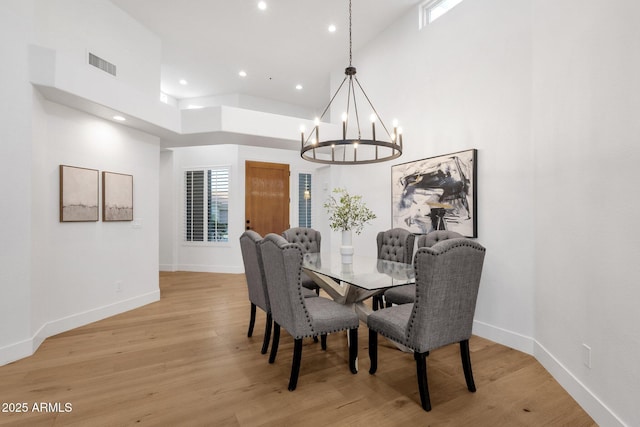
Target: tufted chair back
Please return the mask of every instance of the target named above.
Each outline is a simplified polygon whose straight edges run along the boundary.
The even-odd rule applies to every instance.
[[[311,228],[297,227],[283,231],[282,236],[290,243],[297,243],[302,247],[303,253],[319,253],[321,248],[321,236],[320,232]]]
[[[264,264],[265,274],[268,293],[270,297],[273,320],[288,331],[295,339],[314,335],[311,320],[306,308],[301,282],[303,255],[300,245],[288,242],[282,237],[271,233],[266,235],[260,244],[260,248]]]
[[[417,246],[418,248],[427,247],[431,247],[435,244],[441,241],[450,239],[455,238],[461,238],[465,237],[456,232],[447,230],[435,230],[427,234],[420,236],[418,240]]]
[[[270,313],[270,305],[266,285],[262,258],[258,245],[262,241],[262,237],[256,232],[251,230],[247,230],[241,235],[240,239],[241,251],[244,264],[246,279],[248,287],[249,300],[254,304],[266,312]]]
[[[415,239],[415,235],[405,229],[397,228],[381,232],[379,232],[377,236],[378,259],[406,263],[411,263],[412,259]]]
[[[445,345],[470,339],[474,315],[486,248],[476,242],[465,238],[455,238],[441,241],[433,246],[420,248],[416,254],[414,264],[416,275],[416,294],[415,303],[407,322],[405,345],[417,352],[426,352]]]
[[[431,247],[422,247],[417,250],[414,260],[416,279],[414,303],[394,306],[373,312],[367,319],[369,338],[370,374],[377,372],[377,349],[378,333],[413,350],[417,370],[418,388],[423,409],[429,411],[431,407],[427,379],[427,367],[426,360],[431,350],[453,343],[459,343],[462,364],[468,390],[472,392],[476,391],[472,373],[469,344],[477,298],[486,250],[483,246],[472,240],[464,238],[452,238],[440,241]]]

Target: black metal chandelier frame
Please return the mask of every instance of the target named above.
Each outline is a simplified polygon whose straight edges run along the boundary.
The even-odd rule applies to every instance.
[[[399,157],[402,153],[403,148],[402,139],[402,133],[395,123],[392,134],[387,128],[356,76],[356,69],[352,64],[352,4],[349,0],[349,65],[345,70],[345,77],[325,108],[320,118],[316,119],[314,129],[305,137],[304,131],[301,131],[301,157],[306,160],[319,163],[348,165],[376,163],[391,160]],[[320,122],[329,110],[334,100],[348,80],[347,107],[342,123],[342,139],[320,141],[319,134]],[[356,93],[358,87],[373,112],[371,121],[372,131],[372,139],[362,139],[360,120],[357,106]],[[353,103],[357,132],[357,138],[347,138],[347,134],[351,104]],[[380,140],[376,138],[375,120],[380,120],[381,126],[388,137],[389,141]],[[375,147],[368,156],[362,155],[358,158],[358,146]],[[346,156],[348,147],[353,147],[353,155]],[[330,159],[328,152],[330,147]]]

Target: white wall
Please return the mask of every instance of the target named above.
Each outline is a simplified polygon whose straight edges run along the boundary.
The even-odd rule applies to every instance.
[[[198,107],[227,106],[266,112],[276,114],[294,117],[298,117],[309,120],[315,117],[317,113],[309,108],[285,103],[273,100],[235,93],[237,94],[229,94],[214,96],[182,99],[178,103],[178,108],[183,109],[193,108],[194,106]]]
[[[31,327],[30,317],[31,279],[31,157],[32,151],[31,122],[32,90],[28,80],[28,61],[26,45],[31,36],[33,6],[31,1],[15,0],[3,2],[0,12],[0,49],[4,58],[0,63],[0,91],[2,98],[0,105],[0,158],[3,162],[0,172],[0,193],[2,197],[2,208],[0,212],[0,327],[0,365],[31,352],[31,345],[28,339]]]
[[[353,239],[356,251],[375,255],[375,236],[378,231],[391,227],[391,165],[473,148],[478,149],[478,241],[488,248],[476,313],[475,332],[532,354],[533,350],[534,321],[533,212],[533,171],[530,121],[531,115],[531,18],[529,1],[488,0],[464,2],[423,30],[418,31],[416,10],[394,24],[363,50],[355,52],[353,62],[358,69],[359,80],[386,123],[397,117],[404,131],[404,155],[393,162],[355,167],[332,167],[335,184],[343,183],[354,193],[362,194],[379,218],[360,235]],[[338,73],[333,80],[334,85],[342,79]],[[378,66],[382,60],[386,67]]]
[[[640,158],[638,139],[640,132],[640,31],[636,19],[640,14],[638,2],[619,0],[607,2],[570,0],[561,2],[533,2],[534,59],[533,100],[533,134],[535,146],[536,252],[536,355],[551,372],[588,407],[598,409],[594,417],[604,425],[616,425],[605,417],[607,410],[617,414],[619,422],[631,426],[640,425],[640,369],[638,362],[640,351],[640,315],[637,306],[640,296],[639,278],[640,274],[640,232],[633,222],[640,206],[636,188],[639,182],[636,167]],[[591,347],[591,369],[583,364],[583,343]],[[586,393],[576,385],[576,381],[591,393]]]
[[[159,138],[44,100],[29,82],[29,46],[51,36],[50,43],[64,55],[69,51],[80,52],[79,45],[110,45],[115,52],[120,42],[122,59],[134,69],[137,60],[122,44],[144,43],[153,36],[136,33],[141,27],[136,24],[131,32],[127,30],[133,21],[115,10],[109,1],[96,1],[91,8],[77,1],[28,1],[3,1],[1,10],[0,41],[5,59],[0,67],[3,103],[0,125],[3,166],[1,182],[4,208],[0,214],[2,233],[0,276],[0,365],[30,355],[46,337],[157,300],[159,296],[158,282]],[[61,164],[132,174],[134,178],[134,217],[139,227],[130,222],[59,223],[59,179],[58,168]],[[138,70],[124,73],[123,79],[134,85],[141,84]],[[128,36],[108,38],[115,29]],[[85,25],[89,22],[96,24],[91,32]],[[86,72],[86,65],[78,65],[80,73]],[[117,292],[116,282],[120,282],[122,290]],[[65,11],[69,18],[59,20]],[[100,78],[113,79],[107,75]]]
[[[34,103],[33,118],[34,148],[32,182],[32,316],[33,331],[38,341],[56,333],[159,299],[158,268],[158,198],[159,138],[109,122],[45,100],[37,96]],[[133,175],[134,222],[103,222],[59,223],[59,164]],[[118,291],[118,281],[123,289]]]
[[[634,197],[635,169],[640,152],[637,143],[639,102],[640,34],[634,22],[640,7],[633,1],[598,2],[594,0],[559,2],[487,0],[464,2],[422,31],[417,31],[417,12],[407,15],[361,51],[353,53],[360,79],[382,116],[399,117],[404,128],[405,153],[401,162],[472,148],[478,148],[479,241],[488,248],[476,314],[475,333],[534,354],[600,425],[640,425],[640,411],[636,402],[640,392],[640,370],[636,361],[640,348],[640,318],[635,307],[640,297],[638,229],[620,224],[620,220],[638,210],[640,202]],[[352,168],[332,167],[332,182],[345,182],[351,191],[363,194],[380,218],[355,241],[356,251],[371,252],[370,242],[377,229],[390,225],[389,197],[367,198],[368,194],[389,192],[390,164]],[[592,348],[592,368],[583,365],[583,342]],[[382,57],[388,66],[378,67]]]
[[[159,196],[160,209],[159,218],[159,268],[163,271],[176,271],[177,254],[176,235],[175,223],[177,218],[174,203],[176,189],[173,184],[174,178],[173,150],[163,150],[160,154],[159,188],[161,189]]]
[[[107,0],[36,0],[35,29],[37,44],[44,47],[54,49],[59,62],[64,68],[55,79],[63,78],[67,80],[59,82],[60,86],[78,88],[79,93],[91,95],[90,99],[106,99],[113,94],[108,92],[117,90],[116,82],[121,82],[128,86],[129,91],[139,93],[159,103],[160,87],[161,44],[159,38],[123,11]],[[117,79],[87,63],[89,51],[94,54],[117,66]]]

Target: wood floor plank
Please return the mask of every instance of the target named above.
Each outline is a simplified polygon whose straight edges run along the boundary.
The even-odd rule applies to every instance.
[[[160,274],[161,301],[47,339],[33,356],[0,368],[0,402],[36,404],[72,404],[72,412],[52,412],[0,413],[0,425],[23,426],[119,426],[136,425],[159,426],[367,426],[425,425],[434,426],[595,426],[594,422],[542,367],[533,357],[478,337],[471,338],[470,348],[477,393],[467,392],[457,345],[432,351],[427,360],[433,410],[427,414],[420,407],[413,356],[398,350],[382,337],[379,341],[379,366],[376,375],[370,375],[366,326],[359,327],[359,373],[354,375],[348,370],[347,334],[339,333],[329,335],[327,352],[310,339],[304,341],[298,388],[293,393],[287,390],[294,340],[283,330],[276,363],[267,364],[268,356],[260,354],[266,315],[258,309],[253,338],[247,338],[249,306],[244,275],[180,272]]]

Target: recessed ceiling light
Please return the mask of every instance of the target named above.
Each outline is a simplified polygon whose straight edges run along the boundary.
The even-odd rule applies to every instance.
[[[242,70],[240,71],[238,72],[240,73],[238,73],[240,77],[246,77],[247,75],[246,71]]]
[[[265,1],[262,1],[258,2],[258,8],[261,10],[266,10],[267,6],[267,5]]]
[[[189,83],[184,79],[180,79],[179,82],[179,84],[183,85],[187,85]]]
[[[298,90],[302,90],[303,88],[304,87],[300,84],[298,84],[294,87]]]
[[[332,33],[336,31],[336,26],[332,24],[330,26],[329,24],[328,31]]]
[[[114,117],[113,115],[113,119],[117,121],[126,121],[126,118],[124,117],[119,115],[115,115]]]

